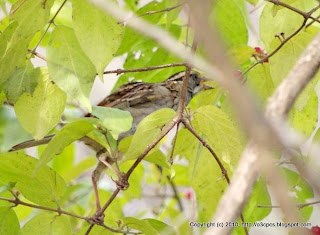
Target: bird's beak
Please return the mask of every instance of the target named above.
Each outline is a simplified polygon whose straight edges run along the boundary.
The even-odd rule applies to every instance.
[[[200,86],[199,86],[201,90],[204,90],[213,89],[217,87],[217,83],[213,81],[209,80],[211,81],[205,80],[201,80],[200,82]]]

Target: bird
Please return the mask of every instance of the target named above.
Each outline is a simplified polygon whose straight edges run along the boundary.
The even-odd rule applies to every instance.
[[[132,128],[119,136],[118,141],[130,135],[134,134],[138,124],[140,123],[143,118],[155,111],[162,108],[170,108],[177,110],[179,99],[179,94],[182,88],[182,82],[185,75],[185,71],[181,71],[171,76],[163,82],[157,83],[133,82],[125,84],[98,103],[97,106],[109,107],[116,108],[130,112],[133,118]],[[186,96],[185,104],[188,104],[192,97],[197,93],[204,88],[202,81],[207,79],[196,72],[192,71],[190,72],[188,88]],[[38,141],[30,140],[13,146],[9,151],[15,151],[41,145],[48,144],[55,134],[49,135]],[[80,140],[82,140],[90,146],[96,151],[100,150],[102,146],[92,142],[87,136]],[[85,117],[93,117],[89,112]]]
[[[179,103],[180,95],[183,85],[183,79],[186,73],[183,71],[173,75],[163,82],[159,83],[132,82],[124,85],[101,101],[98,105],[99,106],[116,108],[130,112],[132,116],[133,120],[132,126],[130,130],[120,135],[118,139],[118,142],[124,138],[133,134],[141,120],[150,114],[162,108],[170,108],[174,110],[177,110]],[[97,150],[97,157],[99,161],[97,166],[93,172],[91,177],[95,195],[97,212],[96,211],[97,218],[96,216],[97,221],[102,220],[103,222],[103,215],[100,214],[101,209],[98,191],[97,183],[101,176],[103,171],[108,167],[112,167],[111,165],[116,161],[106,149]],[[185,104],[188,104],[192,97],[204,88],[202,81],[206,79],[196,72],[191,71],[189,75],[188,89],[185,98]],[[129,186],[127,181],[116,180],[117,188],[125,189]],[[121,177],[121,173],[119,171],[117,176]],[[91,116],[89,113],[87,116]]]
[[[183,78],[185,75],[185,71],[179,72],[171,76],[163,82],[157,83],[131,82],[124,85],[101,101],[97,106],[117,108],[122,110],[129,111],[133,118],[133,122],[131,130],[119,136],[119,140],[123,139],[123,138],[133,134],[141,120],[153,112],[162,108],[170,108],[176,111],[179,103],[179,97],[182,87]],[[188,90],[187,91],[185,103],[188,104],[192,97],[203,88],[201,81],[206,78],[201,77],[199,73],[191,71],[189,78]]]
[[[125,84],[98,103],[97,106],[116,108],[130,112],[133,119],[132,128],[118,137],[118,142],[126,137],[134,134],[139,123],[147,116],[155,111],[164,108],[170,108],[174,110],[177,110],[179,104],[180,94],[183,84],[183,79],[186,73],[182,71],[171,76],[163,82],[158,83],[132,82]],[[99,160],[98,164],[92,173],[91,178],[96,199],[97,215],[101,209],[98,191],[97,183],[105,169],[115,163],[115,160],[107,150],[95,141],[87,137],[80,139],[96,151],[96,155]],[[201,76],[198,72],[191,71],[189,75],[189,80],[187,92],[185,98],[185,104],[187,105],[194,95],[205,88],[204,84],[201,82],[207,78]],[[12,148],[11,151],[15,151],[23,148],[46,144],[53,138],[53,135],[45,137],[43,140],[37,141],[28,141],[17,145]],[[84,116],[87,117],[93,117],[92,113]],[[123,189],[129,185],[122,185]]]

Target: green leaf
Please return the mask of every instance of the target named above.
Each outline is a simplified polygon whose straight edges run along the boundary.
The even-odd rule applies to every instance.
[[[267,51],[271,51],[270,44],[274,39],[278,41],[280,40],[274,37],[275,35],[283,32],[286,38],[290,35],[300,27],[303,21],[303,17],[296,13],[288,9],[284,8],[278,11],[275,17],[273,10],[275,5],[271,3],[267,3],[264,8],[261,14],[260,19],[260,36],[267,50]],[[292,43],[288,43],[289,46]],[[291,56],[288,56],[288,60],[289,58]]]
[[[144,159],[144,160],[155,164],[164,168],[170,169],[171,167],[170,163],[169,165],[167,158],[159,149],[155,151],[150,151],[150,152]]]
[[[176,163],[172,166],[175,173],[174,179],[174,183],[177,185],[181,186],[185,186],[187,187],[191,185],[190,180],[188,173],[188,166],[180,165]]]
[[[51,17],[53,17],[58,10],[59,10],[59,13],[54,20],[55,24],[58,25],[62,25],[70,27],[72,27],[72,5],[67,3],[66,5],[65,3],[62,9],[58,9],[60,8],[64,0],[55,0],[55,1],[52,7],[51,13]]]
[[[128,150],[125,154],[124,161],[132,159],[136,159],[145,149],[148,145],[152,143],[161,133],[163,128],[173,119],[176,114],[174,110],[168,108],[164,108],[156,111],[152,113],[142,120],[138,126],[136,131],[131,142],[130,146]]]
[[[14,111],[12,107],[4,106],[0,108],[0,152],[4,152],[10,149],[15,145],[24,141],[32,139],[31,135],[27,132],[24,129],[18,121],[14,113]]]
[[[47,163],[53,159],[55,155],[61,154],[64,149],[69,145],[75,141],[81,138],[94,129],[94,127],[91,123],[86,120],[80,120],[68,124],[63,127],[53,138],[49,143],[46,148],[41,155],[40,160],[35,171],[36,172],[37,171]]]
[[[126,6],[134,12],[136,11],[137,7],[138,3],[139,5],[139,0],[125,0]]]
[[[6,99],[6,96],[3,90],[1,91],[0,92],[0,108],[2,108],[4,100]]]
[[[260,0],[245,0],[251,4],[256,5],[259,1]]]
[[[267,100],[272,94],[275,88],[270,73],[270,68],[268,63],[264,63],[266,64],[260,64],[256,66],[252,69],[249,72],[247,76],[247,83],[249,87],[250,87],[252,91],[252,92],[258,97],[262,104],[266,104]]]
[[[190,155],[189,162],[190,160],[189,169],[189,176],[191,183],[192,187],[196,194],[197,202],[198,222],[205,222],[210,221],[217,206],[220,199],[228,185],[225,179],[222,179],[221,170],[213,157],[208,150],[204,148],[199,142],[196,147]],[[228,171],[229,176],[230,178],[231,173],[226,166],[226,164],[224,164]]]
[[[134,171],[133,171],[132,175],[129,179],[129,181],[130,187],[126,190],[123,192],[125,197],[128,201],[133,199],[134,198],[141,198],[142,194],[142,189],[143,191],[142,185],[144,181],[144,166],[141,164],[140,163]],[[121,165],[121,171],[123,172],[127,172],[132,165],[133,163],[133,161],[127,161]]]
[[[4,88],[8,101],[12,103],[15,103],[22,94],[26,92],[31,94],[34,92],[35,88],[36,87],[41,76],[41,73],[39,68],[34,68],[32,64],[31,63],[27,63],[26,67],[18,68],[10,77],[4,84]]]
[[[100,10],[87,1],[73,1],[73,24],[76,35],[79,41],[81,47],[86,54],[94,65],[96,70],[102,80],[104,69],[112,59],[117,51],[122,39],[124,30],[124,26],[120,24],[113,18]]]
[[[6,0],[0,0],[0,6],[3,13],[4,13],[7,17],[8,13],[6,5]]]
[[[59,215],[59,216],[55,213],[42,213],[37,215],[30,220],[25,224],[21,230],[21,235],[47,234],[54,235],[68,235],[72,234],[72,231],[70,222],[68,217],[64,215]]]
[[[4,192],[8,190],[11,190],[13,187],[14,189],[14,187],[16,183],[14,182],[8,182],[6,185],[2,186],[0,186],[0,193]]]
[[[196,193],[197,203],[198,218],[199,222],[205,222],[210,220],[215,210],[219,200],[227,186],[227,182],[225,180],[221,180],[222,175],[221,170],[214,158],[207,149],[202,146],[199,142],[189,137],[189,141],[187,137],[191,134],[185,135],[185,146],[192,146],[185,155],[189,157],[190,164],[189,175],[192,187]],[[244,138],[230,118],[220,109],[214,106],[203,106],[196,110],[194,116],[193,125],[195,130],[210,146],[214,151],[228,172],[230,178],[235,168],[244,147]],[[214,200],[211,196],[214,195]]]
[[[160,148],[155,147],[145,156],[143,160],[153,163],[164,168],[171,168],[171,166],[168,162],[167,158],[166,157],[159,149]],[[132,137],[134,136],[129,136],[123,139],[122,139],[118,145],[118,150],[123,153],[126,153],[131,145]]]
[[[109,131],[114,139],[118,139],[120,133],[122,133],[130,130],[132,126],[132,123],[133,119],[130,113],[131,112],[121,110],[119,109],[106,107],[94,106],[92,112],[93,115],[97,117],[102,121],[102,125]]]
[[[169,53],[164,49],[160,47],[157,43],[150,39],[144,36],[140,35],[133,30],[127,27],[125,31],[124,38],[118,52],[118,54],[128,53],[124,66],[124,69],[141,68],[150,66],[154,66],[163,64],[167,64],[180,62],[180,59],[177,58]],[[141,80],[147,82],[159,82],[184,69],[181,67],[171,67],[165,69],[149,71],[141,73],[126,73],[121,76],[117,82],[116,88],[117,87],[130,81]],[[172,25],[168,30],[172,35],[178,38],[181,34],[181,27],[177,25]],[[161,27],[165,27],[162,24]]]
[[[0,80],[0,84],[7,80],[13,73],[17,71],[19,67],[23,67],[23,64],[26,59],[27,49],[30,42],[33,37],[37,31],[41,30],[46,24],[49,18],[50,10],[54,0],[48,0],[44,2],[43,0],[35,0],[31,1],[19,0],[12,6],[10,16],[10,25],[6,29],[4,33],[0,35],[0,73],[1,75]]]
[[[251,47],[242,45],[243,46],[239,46],[231,48],[228,52],[228,53],[230,57],[237,66],[243,65],[244,63],[249,61],[252,56],[255,52],[256,51],[252,48]]]
[[[17,216],[12,208],[13,207],[0,207],[0,234],[13,235],[19,235],[20,233],[20,225]]]
[[[196,110],[198,108],[202,106],[209,105],[215,105],[222,92],[220,88],[213,88],[215,89],[211,89],[200,92],[195,95],[191,100],[188,105],[192,110]]]
[[[301,54],[315,35],[310,33],[301,32],[289,41],[291,42],[284,45],[270,60],[270,72],[275,85],[277,86],[288,74],[294,65]],[[314,79],[310,82],[299,96],[295,103],[295,107],[300,111],[304,108],[310,98],[317,83],[320,77],[320,74],[317,74]],[[271,49],[276,48],[280,42],[274,39],[271,44]]]
[[[0,173],[2,181],[11,182],[16,182],[15,188],[17,188],[21,192],[24,197],[33,202],[41,205],[55,207],[59,205],[59,201],[65,192],[66,188],[66,185],[62,177],[58,175],[55,171],[46,166],[40,169],[37,174],[33,177],[32,175],[35,168],[39,161],[23,153],[19,152],[11,152],[11,153],[0,154]]]
[[[82,50],[72,29],[65,26],[56,26],[52,33],[47,50],[47,60],[50,76],[55,83],[69,95],[73,98],[77,99],[79,102],[91,112],[91,107],[89,99],[89,96],[95,75],[95,68],[89,59]]]
[[[268,216],[272,209],[270,208],[259,208],[256,206],[261,205],[271,205],[271,202],[269,194],[266,185],[266,183],[261,177],[255,184],[254,188],[249,200],[248,200],[243,211],[244,221],[247,222],[252,222],[259,221]],[[241,235],[241,231],[243,234],[243,227],[238,227],[234,230],[240,233],[236,233]]]
[[[63,173],[71,169],[72,168],[75,157],[75,145],[73,144],[71,144],[65,148],[61,154],[55,156],[55,157],[52,163],[52,169],[56,171],[59,174],[63,176]]]
[[[177,8],[176,8],[167,12],[167,28],[169,28],[173,21],[178,18],[180,11],[181,13],[182,6]],[[177,6],[182,1],[178,0],[168,0],[170,1],[165,1],[166,3],[166,8],[169,8]]]
[[[304,32],[300,32],[300,33],[290,40],[290,43],[285,44],[280,50],[271,57],[269,61],[270,66],[270,70],[275,86],[279,85],[282,80],[286,77],[291,70],[294,65],[299,57],[312,39],[315,35],[308,33]],[[279,46],[280,42],[277,38],[273,38],[270,44],[270,52]]]
[[[14,106],[17,117],[22,126],[29,132],[33,135],[34,139],[39,140],[41,139],[60,122],[60,118],[64,110],[66,100],[66,96],[64,92],[58,87],[49,80],[48,76],[43,76],[40,80],[33,94],[27,93],[22,94]]]
[[[112,149],[116,149],[113,147],[116,147],[116,140],[113,139],[111,135],[110,137],[108,132],[108,142],[105,135],[103,134],[99,131],[95,129],[86,135],[88,137],[96,142],[105,148],[109,151],[110,151],[110,147],[109,144],[110,143],[111,147],[112,145]],[[96,149],[95,147],[94,149]]]
[[[176,234],[174,229],[170,226],[166,224],[161,221],[153,219],[145,219],[141,220],[131,217],[126,217],[122,219],[125,225],[131,228],[136,229],[142,232],[147,235],[157,235],[164,234],[162,235]]]
[[[220,0],[215,3],[212,13],[210,15],[210,19],[211,23],[214,28],[218,27],[219,32],[222,38],[228,47],[233,47],[241,45],[246,45],[248,40],[248,33],[245,20],[245,17],[239,5],[239,0]]]
[[[311,96],[307,103],[302,110],[295,104],[291,110],[290,109],[289,117],[289,121],[292,126],[297,130],[304,134],[305,136],[309,137],[315,129],[317,127],[318,115],[318,98],[315,91],[314,91],[310,94]]]
[[[300,175],[293,171],[285,168],[282,168],[282,170],[285,175],[288,182],[289,188],[289,196],[293,198],[297,204],[301,204],[309,202],[309,200],[313,198],[314,196],[312,187],[303,179]],[[313,206],[307,206],[300,209],[300,214],[302,218],[303,223],[304,222],[308,221],[311,215],[313,210]]]
[[[217,155],[226,165],[232,172],[235,167],[244,147],[244,143],[245,141],[244,137],[236,126],[226,113],[220,109],[214,106],[204,106],[198,109],[197,109],[194,115],[194,120],[193,122],[195,130],[203,135],[210,145],[212,149],[213,148]]]
[[[62,172],[62,177],[67,181],[65,182],[69,182],[74,179],[75,179],[85,172],[87,170],[92,167],[96,165],[96,161],[94,157],[90,157],[83,159],[83,160],[71,168],[67,171],[63,173]]]

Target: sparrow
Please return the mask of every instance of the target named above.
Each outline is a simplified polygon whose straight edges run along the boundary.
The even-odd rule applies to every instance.
[[[118,141],[134,133],[138,125],[144,117],[161,108],[170,108],[177,110],[179,102],[179,97],[182,87],[183,79],[185,75],[185,71],[173,75],[163,82],[157,83],[133,82],[128,83],[122,86],[114,92],[109,95],[96,105],[98,106],[111,107],[116,108],[130,112],[133,118],[132,129],[120,135]],[[189,78],[188,90],[187,91],[185,103],[187,105],[193,96],[200,91],[204,87],[201,81],[207,80],[197,72],[191,71]],[[35,146],[46,144],[52,139],[54,135],[49,135],[38,141],[32,140],[21,143],[13,147],[10,151],[14,151]],[[86,136],[83,140],[85,143],[91,141]],[[100,150],[98,146],[93,148],[97,151]],[[84,116],[87,117],[92,117],[91,113]]]
[[[180,72],[173,75],[163,82],[159,83],[132,82],[124,85],[101,101],[98,105],[99,106],[116,108],[130,112],[133,118],[133,122],[131,130],[119,136],[119,140],[123,139],[123,138],[133,134],[141,120],[153,112],[163,108],[170,108],[176,111],[179,103],[179,97],[182,87],[183,79],[185,75],[185,72]],[[201,81],[203,78],[198,73],[191,71],[189,78],[188,90],[186,96],[185,104],[188,104],[192,97],[202,89],[202,85]]]
[[[133,82],[128,83],[122,86],[114,92],[101,101],[98,106],[117,108],[131,113],[133,119],[132,128],[118,137],[118,142],[128,136],[134,134],[139,123],[147,116],[155,111],[164,108],[170,108],[174,110],[177,110],[183,83],[183,79],[185,76],[185,72],[180,72],[173,75],[163,82],[157,83]],[[100,178],[102,173],[106,168],[111,166],[115,161],[108,151],[91,139],[87,137],[83,137],[81,140],[93,148],[97,152],[96,156],[99,160],[98,164],[91,176],[93,186],[96,199],[97,214],[98,216],[101,209],[98,191],[97,183]],[[203,84],[201,81],[206,79],[201,77],[199,73],[190,71],[188,87],[185,99],[186,106],[194,95],[204,88]],[[12,151],[48,143],[53,137],[53,135],[45,137],[43,140],[37,141],[28,141],[15,146],[10,150]],[[124,189],[128,187],[128,185],[119,185]],[[86,117],[92,117],[91,113],[86,115]],[[104,219],[97,216],[97,220]]]

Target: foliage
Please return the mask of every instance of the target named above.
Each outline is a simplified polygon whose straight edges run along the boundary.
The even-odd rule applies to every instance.
[[[185,68],[172,65],[166,68],[127,73],[126,69],[136,69],[183,62],[156,42],[135,31],[94,6],[88,0],[32,0],[0,0],[0,186],[0,234],[87,234],[112,234],[116,232],[141,232],[145,234],[185,234],[190,231],[189,222],[210,222],[220,200],[228,185],[227,179],[232,177],[247,141],[229,104],[228,93],[215,83],[207,83],[211,89],[200,92],[190,102],[183,116],[192,129],[180,128],[171,147],[163,148],[170,138],[166,137],[154,145],[140,164],[140,157],[175,119],[178,112],[168,108],[156,111],[141,121],[134,135],[117,142],[120,134],[131,129],[132,118],[129,112],[113,108],[93,106],[89,98],[95,78],[103,79],[106,66],[117,56],[125,56],[122,74],[114,89],[131,81],[160,82]],[[217,29],[227,49],[227,54],[238,70],[239,80],[254,93],[261,107],[265,106],[268,98],[290,71],[300,55],[319,30],[317,22],[307,25],[302,16],[287,8],[257,0],[218,0],[210,9],[210,26]],[[188,46],[192,43],[194,34],[182,12],[184,2],[177,0],[150,1],[146,6],[135,0],[125,0],[124,5],[139,17],[165,30],[182,43]],[[102,205],[113,197],[102,222],[92,221],[96,212],[96,202],[89,175],[97,164],[95,152],[81,156],[76,143],[85,138],[91,139],[115,158],[124,155],[98,186]],[[289,115],[288,123],[308,138],[317,129],[318,99],[315,89],[320,75],[318,73],[297,100]],[[256,183],[253,192],[242,213],[246,222],[261,221],[269,215],[271,208],[259,208],[258,205],[271,205],[271,195],[265,180],[262,176]],[[286,165],[281,168],[297,204],[307,203],[314,196],[312,187],[292,168]],[[251,26],[247,9],[248,4],[262,9],[259,20],[260,29],[257,46],[249,42]],[[47,145],[36,147],[38,151],[9,151],[13,146],[33,138],[40,141],[52,133],[56,134]],[[317,1],[287,0],[283,2],[306,13],[317,6]],[[138,200],[147,201],[147,189],[154,188],[156,200],[152,200],[151,206],[136,206],[132,212],[130,206]],[[118,183],[129,176],[129,188],[121,194],[115,194],[115,184],[109,180],[110,176]],[[311,205],[301,209],[303,221],[308,221],[313,209]],[[210,152],[210,148],[216,153],[228,175],[222,175],[223,170]],[[94,118],[79,116],[79,110],[92,113]],[[244,229],[239,227],[234,230],[234,234],[245,234]],[[203,49],[200,43],[197,53],[205,58]],[[46,51],[46,58],[42,57],[40,48]],[[35,59],[45,64],[39,68]],[[275,159],[280,161],[284,158],[278,154]],[[283,41],[291,35],[294,36],[287,42]],[[189,209],[183,211],[180,204]],[[263,59],[271,54],[267,61]],[[207,147],[199,139],[211,147]],[[170,164],[171,157],[175,160]]]

